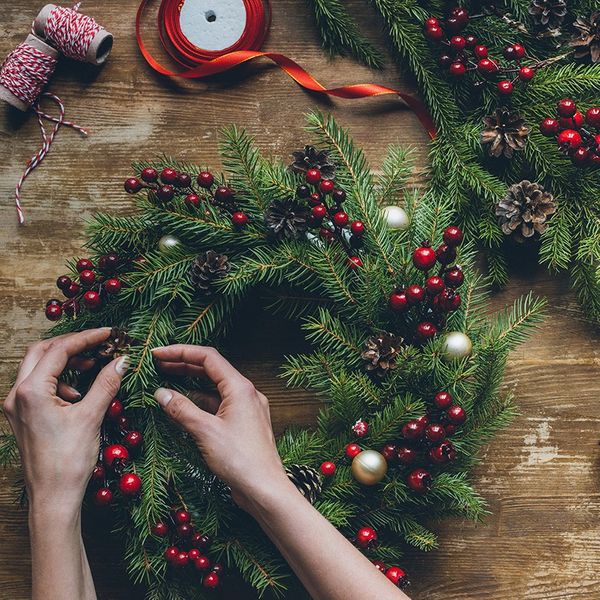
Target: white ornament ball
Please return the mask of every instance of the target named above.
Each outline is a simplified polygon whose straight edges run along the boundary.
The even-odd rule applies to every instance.
[[[364,450],[354,457],[352,464],[352,473],[354,478],[360,483],[364,485],[374,485],[380,482],[386,474],[388,466],[385,457],[379,452],[372,450]]]
[[[169,251],[172,249],[177,247],[180,243],[179,239],[172,235],[164,235],[159,239],[158,243],[158,247],[160,251],[164,253]]]
[[[472,342],[466,334],[458,331],[447,332],[445,336],[443,344],[443,350],[444,358],[449,361],[462,359],[468,357],[472,352]]]
[[[398,206],[387,206],[383,208],[383,214],[387,224],[390,229],[401,230],[405,230],[409,228],[410,224],[410,220],[408,215],[404,209]]]

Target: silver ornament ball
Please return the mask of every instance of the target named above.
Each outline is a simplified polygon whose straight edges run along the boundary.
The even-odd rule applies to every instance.
[[[352,464],[352,475],[358,482],[364,485],[374,485],[378,483],[385,477],[388,466],[385,457],[379,452],[372,450],[364,450],[354,457]]]
[[[405,230],[409,228],[410,224],[410,220],[408,215],[404,209],[398,206],[392,206],[387,206],[382,209],[383,215],[389,228],[397,230]]]
[[[180,245],[180,240],[172,235],[164,235],[159,239],[158,244],[158,248],[162,253],[168,252],[172,249]]]
[[[443,347],[443,354],[445,359],[449,361],[458,360],[470,356],[472,352],[472,340],[465,334],[458,331],[447,332],[444,338]]]

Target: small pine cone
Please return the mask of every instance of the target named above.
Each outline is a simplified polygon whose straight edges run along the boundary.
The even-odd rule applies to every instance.
[[[229,271],[231,266],[226,255],[219,254],[212,250],[206,252],[198,256],[194,262],[190,269],[190,280],[195,289],[202,294],[210,294],[213,282],[224,277]]]
[[[321,176],[325,179],[330,179],[334,177],[335,171],[335,165],[329,161],[329,152],[325,150],[319,150],[311,145],[306,145],[303,150],[295,151],[292,153],[293,161],[289,168],[294,172],[299,173],[305,173],[310,169],[317,169],[321,172]]]
[[[312,504],[316,501],[322,490],[322,479],[320,473],[315,469],[304,465],[292,464],[286,466],[285,469],[287,476],[305,498]]]
[[[573,27],[576,31],[568,44],[575,49],[575,57],[581,59],[589,59],[593,63],[600,63],[600,10],[596,10],[589,18],[579,17],[574,21]]]
[[[491,156],[495,157],[499,157],[503,155],[507,158],[512,158],[514,151],[520,150],[524,147],[531,129],[525,124],[524,120],[517,111],[512,111],[504,106],[496,110],[494,114],[484,117],[483,120],[485,126],[481,134],[481,143],[484,145],[489,145],[488,151]]]
[[[396,360],[403,347],[403,338],[394,334],[386,332],[381,332],[379,334],[369,337],[365,344],[365,349],[361,355],[362,359],[366,361],[366,368],[368,372],[373,372],[380,376],[384,376],[388,371],[397,368]]]
[[[298,239],[307,231],[311,214],[309,207],[300,203],[295,198],[289,198],[282,200],[274,200],[265,213],[265,222],[271,236],[278,241]]]
[[[547,226],[547,220],[556,210],[556,204],[551,193],[545,191],[541,185],[525,180],[510,186],[507,194],[496,206],[495,213],[504,234],[513,236],[516,241],[522,242],[526,239],[531,238],[536,234],[542,234]]]
[[[545,30],[554,30],[560,28],[567,13],[567,4],[565,0],[532,0],[528,9],[529,14],[531,15],[536,26]]]
[[[95,353],[97,358],[104,361],[113,359],[121,355],[126,353],[130,346],[134,344],[134,340],[130,337],[126,331],[117,327],[112,327],[109,338],[98,347]]]

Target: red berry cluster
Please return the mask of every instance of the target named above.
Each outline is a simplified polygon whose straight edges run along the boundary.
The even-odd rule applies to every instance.
[[[579,167],[592,166],[600,167],[600,107],[591,107],[585,112],[585,116],[578,110],[575,102],[570,99],[560,99],[557,104],[557,118],[545,118],[540,124],[540,131],[545,136],[555,138],[560,149],[570,156],[572,163]]]
[[[151,533],[155,536],[161,538],[169,538],[169,544],[164,553],[167,562],[173,569],[182,569],[188,567],[192,567],[201,574],[203,587],[209,589],[217,588],[220,583],[220,577],[224,569],[223,565],[211,561],[207,554],[212,541],[210,536],[196,531],[193,527],[191,513],[181,507],[170,514],[168,521],[160,521],[151,528]]]
[[[426,342],[437,334],[439,327],[443,326],[447,313],[457,310],[461,302],[461,297],[456,290],[464,282],[464,275],[459,265],[450,266],[456,258],[456,249],[463,239],[463,234],[460,228],[451,225],[443,233],[443,242],[435,251],[427,241],[413,251],[413,264],[417,269],[426,273],[426,278],[423,285],[414,283],[402,288],[398,288],[389,296],[389,305],[392,311],[404,314],[407,319],[412,318],[416,324],[414,331],[415,342],[420,343]],[[439,274],[427,276],[436,264],[440,265]]]
[[[80,258],[76,264],[77,276],[73,277],[66,275],[59,276],[55,284],[68,300],[64,301],[53,299],[48,300],[45,310],[46,317],[52,321],[57,321],[64,314],[71,317],[78,316],[82,306],[92,311],[97,311],[107,302],[109,296],[118,294],[122,287],[122,283],[117,274],[121,262],[117,254],[112,253],[100,257],[95,265],[89,258]]]
[[[543,67],[542,62],[527,66],[521,63],[526,54],[524,46],[518,43],[510,44],[503,49],[503,56],[509,64],[503,65],[498,60],[490,57],[486,46],[479,43],[476,37],[472,35],[461,33],[467,26],[469,22],[469,13],[464,7],[454,7],[448,12],[448,16],[441,21],[435,17],[429,17],[425,22],[424,34],[427,39],[441,44],[445,47],[438,57],[439,66],[445,69],[452,78],[461,78],[469,72],[476,74],[478,78],[476,85],[481,85],[490,82],[494,79],[501,78],[496,84],[497,92],[503,95],[510,95],[513,91],[515,81],[528,82],[532,80],[537,69]]]
[[[336,187],[333,179],[324,179],[318,169],[307,169],[306,176],[306,184],[300,185],[296,190],[296,194],[299,199],[307,201],[311,207],[311,226],[319,229],[319,236],[328,243],[336,241],[342,245],[348,254],[348,266],[352,269],[357,269],[363,265],[362,261],[356,251],[362,244],[362,240],[365,230],[364,223],[358,220],[351,221],[348,215],[343,209],[343,204],[346,198],[346,192],[342,189]]]
[[[249,222],[249,216],[237,206],[234,190],[224,185],[216,186],[214,175],[207,171],[200,172],[195,179],[188,173],[179,172],[172,168],[164,168],[160,173],[154,168],[148,167],[143,169],[138,177],[132,177],[127,179],[123,185],[127,193],[133,194],[145,189],[152,192],[152,197],[162,204],[168,203],[177,198],[183,201],[190,210],[202,210],[202,202],[220,208],[229,214],[233,225],[237,227],[243,227]]]
[[[143,436],[141,432],[131,428],[129,418],[125,416],[123,403],[115,397],[109,406],[103,423],[101,440],[102,444],[100,459],[92,473],[90,484],[95,489],[94,496],[94,501],[97,506],[105,507],[113,503],[114,497],[111,487],[115,482],[120,494],[124,497],[130,498],[138,496],[141,492],[142,486],[142,479],[136,474],[128,470],[131,457],[138,454],[143,443]],[[109,437],[119,441],[117,443],[107,443]]]

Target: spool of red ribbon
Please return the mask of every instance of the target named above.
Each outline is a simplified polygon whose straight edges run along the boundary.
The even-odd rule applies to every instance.
[[[141,22],[143,13],[151,0],[142,0],[136,16],[136,37],[141,53],[149,65],[157,72],[163,75],[194,79],[222,73],[251,60],[266,57],[275,63],[303,88],[335,97],[350,99],[356,99],[391,94],[398,96],[416,115],[432,139],[436,136],[434,121],[423,102],[417,98],[398,90],[376,84],[356,84],[333,88],[326,88],[296,62],[281,53],[260,51],[270,27],[271,12],[269,0],[232,0],[228,3],[222,1],[215,5],[219,8],[207,9],[207,0],[162,0],[158,12],[158,30],[162,45],[169,56],[185,69],[177,72],[165,67],[157,61],[144,44],[141,34]],[[230,16],[224,11],[239,4],[245,15],[245,23],[240,27],[241,33],[234,42],[223,48],[209,50],[190,39],[190,30],[184,32],[184,25],[189,21],[184,17],[189,5],[196,11],[196,18],[204,19],[209,23],[219,23]]]

